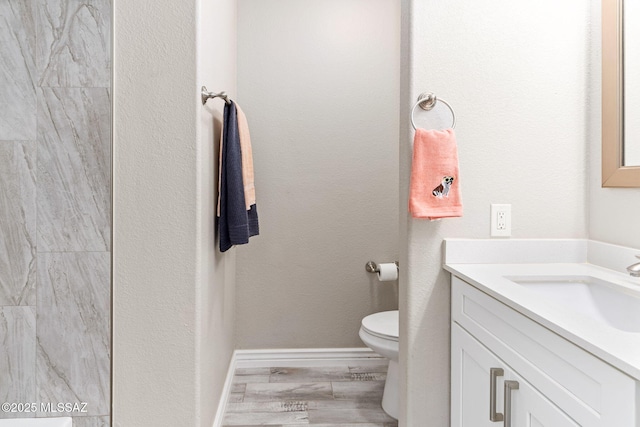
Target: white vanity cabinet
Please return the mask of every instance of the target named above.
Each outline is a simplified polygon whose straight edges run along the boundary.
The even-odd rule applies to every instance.
[[[510,369],[506,364],[458,325],[454,323],[452,327],[452,365],[461,368],[454,370],[452,380],[459,387],[455,395],[458,400],[455,405],[458,409],[452,416],[452,425],[463,426],[489,427],[503,421],[505,426],[525,426],[574,427],[578,425],[523,378]],[[504,384],[516,385],[516,389],[506,388]],[[505,396],[511,399],[505,404]],[[491,385],[493,374],[493,388]]]
[[[540,324],[457,277],[452,276],[451,395],[451,427],[563,427],[568,426],[603,427],[637,427],[640,423],[636,403],[639,387],[636,380]],[[495,374],[495,387],[492,387],[492,367]],[[509,389],[505,384],[518,388]],[[492,411],[496,414],[491,421]]]

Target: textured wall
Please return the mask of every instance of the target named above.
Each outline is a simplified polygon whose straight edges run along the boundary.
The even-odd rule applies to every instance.
[[[200,423],[201,427],[211,427],[226,376],[231,356],[235,346],[235,290],[236,262],[235,249],[221,254],[217,242],[214,218],[217,191],[219,142],[224,104],[221,99],[209,100],[207,106],[200,109],[200,140],[198,158],[199,185],[198,194],[200,216],[198,220],[200,228],[198,232],[200,264],[200,285],[197,289],[198,312],[197,317],[199,335],[198,360],[197,365],[199,382],[198,403],[201,412]],[[200,2],[198,45],[198,82],[212,91],[226,91],[232,98],[236,99],[236,0],[209,0]]]
[[[92,427],[108,425],[110,410],[110,347],[111,153],[110,38],[111,0],[7,0],[0,2],[0,46],[2,53],[0,64],[0,247],[0,402],[87,403],[87,413],[73,413],[75,426]],[[0,418],[29,416],[0,412]]]
[[[116,1],[114,11],[114,190],[113,365],[113,426],[174,425],[195,426],[198,414],[196,407],[196,302],[195,287],[198,280],[197,222],[197,124],[202,105],[198,106],[196,74],[196,38],[197,6],[195,1]],[[152,13],[155,19],[139,19]],[[153,92],[163,96],[150,97]]]
[[[214,206],[217,170],[215,143],[219,132],[221,100],[213,100],[204,108],[200,101],[200,87],[205,84],[212,90],[225,90],[235,95],[235,4],[234,0],[204,1],[143,0],[115,2],[114,14],[115,44],[114,83],[114,247],[113,426],[211,426],[223,385],[233,344],[235,253],[217,253],[214,238]]]
[[[412,219],[404,213],[401,223],[403,244],[401,262],[409,270],[400,282],[402,394],[401,426],[445,427],[449,425],[449,330],[450,278],[442,269],[442,238],[447,237],[489,238],[490,203],[512,203],[513,238],[583,238],[587,236],[587,141],[590,4],[577,0],[563,1],[514,2],[505,0],[455,1],[411,0],[403,2],[403,70],[401,118],[400,191],[400,210],[405,212],[411,157],[410,143],[413,136],[408,113],[418,94],[426,90],[432,91],[449,102],[456,111],[464,217],[433,222]],[[448,125],[445,108],[442,113],[422,114],[419,120],[423,127]]]
[[[397,308],[397,285],[393,282],[382,284],[364,270],[366,261],[395,261],[398,255],[398,199],[399,2],[392,0],[322,0],[301,2],[296,0],[239,0],[238,38],[238,100],[247,114],[252,136],[258,210],[262,232],[248,244],[237,248],[237,340],[240,348],[332,347],[363,346],[357,335],[362,317],[373,312]]]

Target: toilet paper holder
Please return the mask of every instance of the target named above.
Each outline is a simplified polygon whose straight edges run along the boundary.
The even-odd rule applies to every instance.
[[[366,271],[370,273],[377,273],[380,271],[379,267],[376,263],[372,261],[368,261],[365,266]],[[399,263],[398,261],[394,261],[395,265],[399,268]]]

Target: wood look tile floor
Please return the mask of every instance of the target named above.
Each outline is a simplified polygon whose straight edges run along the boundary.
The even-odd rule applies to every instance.
[[[385,359],[373,359],[348,363],[340,362],[314,367],[288,367],[240,368],[236,369],[231,392],[225,410],[223,427],[253,427],[257,426],[294,427],[308,426],[325,427],[397,427],[397,421],[387,415],[381,408],[381,403],[388,364]]]

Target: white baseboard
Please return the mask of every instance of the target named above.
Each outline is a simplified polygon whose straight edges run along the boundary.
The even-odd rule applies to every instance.
[[[236,350],[233,355],[236,360],[236,367],[244,368],[259,367],[269,367],[273,366],[274,362],[280,363],[287,362],[287,366],[304,367],[320,366],[325,362],[338,363],[342,361],[346,362],[365,359],[380,359],[381,357],[368,348],[322,348],[320,349],[270,349],[248,350]]]
[[[216,415],[212,427],[221,427],[223,422],[225,407],[228,400],[230,394],[233,381],[234,373],[236,369],[236,356],[235,351],[231,358],[225,381],[223,388],[217,408]]]
[[[343,364],[347,366],[358,362],[387,360],[368,348],[322,348],[320,349],[267,349],[245,350],[235,350],[231,359],[225,382],[214,422],[212,427],[221,427],[223,420],[226,403],[230,395],[234,374],[236,368],[253,368],[281,366],[285,363],[287,367],[313,367],[322,366],[329,363],[333,366]]]

